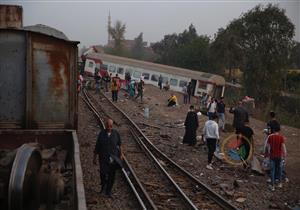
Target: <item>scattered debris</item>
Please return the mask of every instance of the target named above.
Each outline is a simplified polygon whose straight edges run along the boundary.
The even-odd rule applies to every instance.
[[[251,170],[257,172],[257,173],[262,175],[263,173],[264,175],[263,169],[262,171],[261,165],[257,157],[255,156],[253,156],[253,158],[251,162]]]
[[[229,189],[229,185],[225,183],[221,183],[220,186],[220,187],[223,191],[227,191],[225,190]]]
[[[146,126],[155,128],[160,129],[162,129],[158,126],[146,123],[142,122],[144,123],[141,123],[141,124]]]
[[[161,160],[159,160],[159,161],[162,166],[166,166],[165,162]]]
[[[179,121],[175,121],[174,124],[184,124],[184,121],[182,120],[177,120]]]
[[[235,201],[241,203],[245,202],[246,200],[246,198],[242,197],[237,198]]]
[[[238,180],[234,180],[233,185],[236,189],[237,188],[240,186],[238,182],[236,181]]]
[[[272,209],[279,209],[278,205],[274,203],[270,203],[272,204],[269,204],[269,208]]]
[[[233,197],[235,192],[234,190],[226,190],[225,193],[227,196]]]
[[[56,152],[56,149],[55,148],[51,148],[49,149],[45,149],[41,151],[42,158],[43,160],[47,160],[52,159]]]
[[[160,137],[168,139],[171,138],[168,134],[160,134]]]

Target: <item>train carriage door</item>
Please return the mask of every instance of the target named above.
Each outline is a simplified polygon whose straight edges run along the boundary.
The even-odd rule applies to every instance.
[[[223,86],[219,86],[221,85],[217,86],[216,84],[214,91],[214,97],[218,99],[222,97],[223,95]]]
[[[197,84],[197,80],[192,79],[191,81],[192,93],[193,97],[195,94],[196,86]]]

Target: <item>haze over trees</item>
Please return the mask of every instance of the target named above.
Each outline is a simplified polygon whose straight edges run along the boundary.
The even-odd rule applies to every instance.
[[[126,29],[126,25],[122,23],[122,22],[118,20],[115,25],[114,27],[108,27],[108,32],[111,36],[113,45],[109,42],[108,45],[104,47],[104,52],[110,54],[120,56],[137,59],[144,60],[153,61],[155,56],[151,49],[152,48],[146,47],[147,43],[143,41],[143,32],[139,33],[137,37],[134,38],[134,40],[126,40],[125,37]]]
[[[112,49],[111,53],[114,54],[119,54],[121,55],[123,51],[123,43],[125,38],[126,26],[126,25],[122,23],[122,22],[118,20],[115,24],[114,27],[110,27],[109,26],[108,31],[114,41],[114,47]]]
[[[132,49],[131,50],[131,56],[129,56],[135,59],[139,59],[141,60],[144,56],[145,51],[144,47],[143,34],[142,31],[134,40],[134,44]]]
[[[162,64],[219,74],[227,77],[227,80],[232,81],[232,69],[240,69],[243,74],[242,83],[246,94],[256,98],[257,101],[269,101],[275,96],[279,94],[280,90],[295,90],[299,87],[294,87],[296,83],[297,77],[292,77],[285,71],[291,67],[295,68],[299,68],[299,60],[300,44],[292,40],[295,32],[295,27],[285,14],[285,11],[274,5],[270,4],[266,6],[258,5],[238,18],[233,20],[224,28],[220,28],[213,39],[205,35],[199,35],[192,24],[185,30],[181,33],[177,34],[176,33],[165,35],[162,40],[151,45],[152,49],[157,56],[155,61]],[[121,21],[117,21],[115,25],[108,30],[114,42],[114,46],[110,49],[106,49],[106,53],[138,59],[153,61],[153,55],[151,58],[147,57],[142,32],[134,39],[131,49],[125,49],[124,46],[126,27]],[[225,70],[228,70],[229,74],[225,75]]]
[[[208,36],[199,36],[196,31],[195,27],[191,24],[187,30],[185,30],[181,33],[177,34],[165,35],[163,40],[159,42],[155,43],[151,46],[154,52],[159,55],[159,57],[156,62],[168,65],[181,67],[196,70],[208,70],[209,64],[209,48],[210,40]]]
[[[287,17],[284,11],[275,6],[269,5],[267,7],[257,6],[245,14],[240,18],[231,22],[227,28],[230,31],[238,37],[237,42],[238,47],[242,53],[243,58],[240,66],[243,73],[243,84],[249,94],[255,97],[259,100],[270,101],[282,88],[282,83],[281,79],[284,73],[284,69],[288,68],[289,64],[289,58],[293,41],[295,27]]]
[[[233,77],[233,70],[239,69],[242,73],[241,83],[243,87],[242,95],[248,95],[254,98],[266,113],[271,109],[281,113],[283,117],[294,125],[300,126],[299,110],[300,80],[299,72],[288,70],[293,68],[300,69],[300,43],[293,41],[295,31],[295,27],[286,15],[284,10],[275,5],[269,4],[266,6],[259,5],[233,20],[224,28],[218,30],[213,38],[206,35],[198,35],[193,23],[181,33],[166,34],[161,41],[151,44],[151,49],[145,45],[142,32],[133,40],[125,40],[126,25],[119,21],[108,30],[114,42],[114,47],[105,47],[104,51],[110,54],[148,61],[200,71],[218,74],[225,76],[227,81],[232,81]],[[126,41],[127,43],[126,47],[123,46]],[[131,41],[131,47],[127,46]],[[283,101],[288,103],[281,103]]]
[[[259,5],[248,11],[238,18],[231,21],[226,28],[219,29],[214,38],[210,39],[209,37],[197,34],[195,29],[192,25],[182,33],[177,34],[165,35],[161,41],[152,45],[153,51],[159,55],[157,62],[164,64],[225,75],[225,70],[228,70],[227,80],[232,81],[232,69],[239,69],[242,73],[242,81],[243,91],[242,95],[248,95],[255,98],[256,101],[262,109],[263,113],[267,113],[271,109],[281,113],[282,121],[288,122],[300,126],[299,110],[300,104],[299,95],[289,96],[283,91],[287,91],[295,93],[300,93],[299,74],[295,72],[289,73],[288,69],[293,68],[299,68],[300,44],[293,41],[295,31],[295,27],[286,15],[284,10],[274,5],[270,4],[266,6]]]
[[[241,16],[241,17],[230,22],[228,26],[224,29],[219,29],[213,41],[206,36],[198,35],[193,25],[189,25],[189,29],[179,34],[166,35],[163,40],[152,45],[153,51],[160,56],[158,60],[159,63],[214,73],[224,74],[225,69],[229,69],[229,79],[231,79],[231,70],[238,68],[243,72],[243,85],[247,94],[259,100],[268,101],[282,89],[282,79],[284,75],[284,70],[288,68],[292,59],[296,65],[296,59],[291,57],[295,27],[287,17],[284,10],[280,9],[276,6],[270,4],[265,7],[259,5]],[[297,57],[297,48],[294,48],[295,53],[292,55]]]

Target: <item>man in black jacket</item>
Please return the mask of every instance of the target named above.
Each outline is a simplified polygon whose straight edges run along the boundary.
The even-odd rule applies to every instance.
[[[234,114],[233,125],[233,126],[236,130],[236,134],[240,134],[241,127],[243,126],[245,122],[249,122],[249,117],[248,113],[246,109],[242,107],[242,103],[243,102],[239,101],[237,107],[233,108],[235,109],[230,109],[230,111],[229,112]]]
[[[106,196],[111,197],[111,192],[115,178],[116,171],[120,166],[121,161],[123,158],[122,146],[120,136],[117,130],[113,129],[112,130],[113,122],[111,119],[108,119],[106,123],[106,129],[102,130],[99,134],[97,140],[94,152],[93,163],[96,164],[97,162],[97,154],[99,157],[100,170],[101,188],[101,192],[104,192]]]
[[[222,96],[218,102],[217,101],[217,106],[216,108],[219,120],[219,128],[221,128],[224,133],[225,131],[225,104]]]

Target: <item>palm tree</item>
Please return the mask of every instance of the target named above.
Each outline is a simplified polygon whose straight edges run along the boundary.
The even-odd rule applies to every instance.
[[[116,20],[115,26],[109,28],[109,32],[111,36],[114,41],[114,49],[116,52],[117,53],[121,53],[122,49],[122,44],[124,40],[124,35],[126,31],[126,25],[124,24],[122,24],[122,22],[118,20],[117,22]]]

